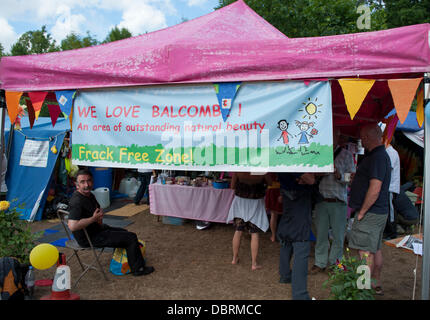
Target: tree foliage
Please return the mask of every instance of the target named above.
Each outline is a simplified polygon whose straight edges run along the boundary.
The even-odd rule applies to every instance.
[[[389,28],[399,27],[401,26],[417,24],[430,22],[430,0],[384,0],[386,14],[387,24]]]
[[[414,24],[422,23],[430,21],[430,0],[333,0],[245,0],[246,4],[279,30],[289,37],[309,37],[322,36],[378,30]],[[370,29],[359,29],[357,25],[357,20],[362,13],[357,12],[357,8],[362,4],[366,5],[370,11]],[[234,0],[219,0],[218,9],[236,1]]]
[[[0,42],[0,58],[5,55],[4,48],[2,44]]]
[[[133,36],[132,35],[131,33],[127,28],[123,28],[119,29],[116,25],[109,33],[103,42],[104,43],[106,43],[120,40],[128,38]]]
[[[73,32],[71,34],[67,35],[65,39],[61,41],[61,46],[60,46],[62,51],[75,49],[87,47],[97,45],[98,43],[97,39],[93,38],[90,33],[91,32],[87,31],[87,35],[84,37],[82,37],[77,34]]]
[[[47,31],[45,24],[40,30],[28,31],[21,35],[17,42],[12,45],[11,50],[11,55],[15,56],[19,55],[38,54],[50,52],[59,51],[59,47],[57,46],[55,41]]]

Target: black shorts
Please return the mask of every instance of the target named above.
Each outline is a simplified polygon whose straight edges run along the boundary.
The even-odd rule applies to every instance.
[[[234,224],[233,222],[236,231],[247,231],[250,233],[256,233],[260,231],[260,230],[257,226],[250,222],[249,221],[245,222],[243,219],[239,218],[234,218]]]

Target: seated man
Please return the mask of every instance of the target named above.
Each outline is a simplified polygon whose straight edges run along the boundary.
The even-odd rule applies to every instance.
[[[76,179],[76,185],[77,189],[72,196],[69,203],[69,213],[68,226],[80,246],[89,246],[83,228],[86,228],[92,243],[95,247],[102,247],[125,248],[130,268],[134,276],[138,276],[150,274],[154,271],[154,267],[145,266],[145,261],[140,250],[137,235],[124,229],[111,227],[103,223],[103,212],[95,197],[91,191],[93,187],[93,178],[91,172],[83,169],[78,171]]]

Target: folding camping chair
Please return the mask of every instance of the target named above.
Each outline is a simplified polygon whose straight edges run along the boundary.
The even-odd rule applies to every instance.
[[[67,221],[69,212],[61,209],[57,209],[57,214],[66,233],[69,240],[66,240],[65,247],[73,250],[74,252],[72,256],[66,260],[70,260],[75,255],[82,269],[81,273],[78,277],[73,287],[75,288],[82,277],[91,269],[95,270],[102,273],[105,280],[108,281],[109,279],[104,271],[99,259],[105,248],[100,248],[99,247],[100,251],[97,255],[96,249],[93,245],[87,232],[85,228],[83,230],[90,246],[88,247],[83,247],[79,245],[75,238],[73,238],[69,229],[67,225]],[[89,251],[93,252],[94,260],[92,264],[88,264],[82,263],[79,253],[81,251]]]

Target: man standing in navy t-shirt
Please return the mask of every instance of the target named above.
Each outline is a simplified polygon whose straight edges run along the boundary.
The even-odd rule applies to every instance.
[[[376,293],[382,295],[383,292],[379,282],[382,265],[382,254],[381,249],[383,233],[386,223],[389,211],[389,188],[391,177],[391,166],[390,159],[385,149],[382,138],[382,132],[380,128],[376,123],[365,125],[360,131],[360,136],[363,146],[367,149],[368,153],[359,164],[351,186],[349,205],[355,212],[355,216],[351,231],[349,242],[349,247],[358,249],[361,258],[366,257],[367,263],[370,269],[372,278],[376,280],[374,287]]]

